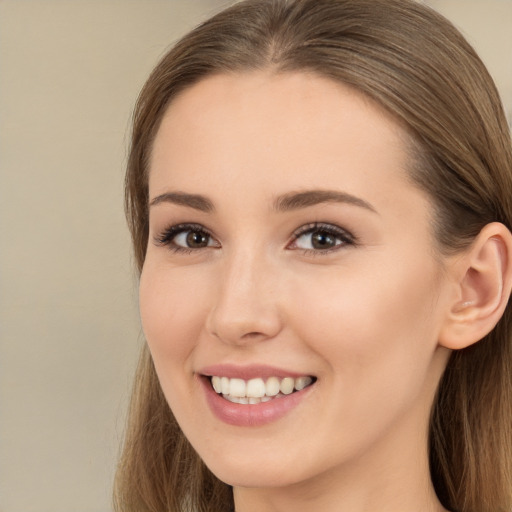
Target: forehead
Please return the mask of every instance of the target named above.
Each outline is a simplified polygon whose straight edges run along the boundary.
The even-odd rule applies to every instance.
[[[167,187],[191,189],[195,192],[210,194],[220,187],[244,187],[247,194],[261,189],[260,184],[265,183],[269,192],[285,193],[291,189],[317,188],[322,185],[339,188],[352,193],[377,195],[386,181],[387,186],[411,186],[406,178],[409,161],[406,149],[409,136],[389,114],[363,95],[346,86],[314,74],[298,73],[276,74],[268,72],[217,75],[203,80],[183,92],[172,102],[164,116],[155,140],[150,165],[150,195],[162,194]]]

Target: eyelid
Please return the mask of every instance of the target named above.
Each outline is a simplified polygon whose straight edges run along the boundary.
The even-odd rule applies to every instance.
[[[314,255],[324,254],[341,249],[343,247],[356,245],[357,241],[355,236],[347,230],[329,222],[314,222],[300,227],[293,233],[291,242],[287,246],[287,248],[295,250],[300,250],[306,253],[316,254]],[[301,237],[306,234],[317,232],[318,231],[323,231],[342,241],[343,242],[330,248],[324,249],[305,249],[291,246]]]
[[[193,223],[181,223],[179,224],[171,225],[165,228],[158,234],[154,235],[154,243],[159,246],[166,246],[170,249],[177,252],[191,252],[213,247],[220,247],[220,245],[211,232],[211,231],[201,224]],[[212,240],[216,242],[216,246],[209,246],[201,248],[187,248],[173,243],[173,240],[181,233],[186,232],[187,231],[193,231],[205,234]]]
[[[299,227],[292,235],[292,239],[286,246],[287,249],[298,250],[306,254],[310,253],[317,255],[326,254],[340,249],[343,247],[356,245],[357,240],[349,231],[337,225],[327,222],[313,222]],[[220,248],[221,245],[209,229],[202,224],[192,223],[181,223],[179,224],[171,225],[167,227],[153,237],[155,245],[168,247],[172,251],[189,253],[198,251],[209,248]],[[293,246],[302,235],[322,231],[342,241],[332,247],[319,249],[317,248],[309,249]],[[192,231],[205,234],[215,244],[197,248],[189,247],[184,247],[173,242],[178,235],[188,231]]]

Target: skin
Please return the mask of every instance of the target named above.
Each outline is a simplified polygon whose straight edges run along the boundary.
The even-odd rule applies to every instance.
[[[316,75],[257,73],[213,76],[184,91],[170,106],[156,136],[150,166],[150,201],[164,194],[179,192],[204,196],[214,208],[200,212],[197,202],[161,200],[150,206],[150,237],[140,284],[140,305],[143,327],[165,395],[183,431],[210,469],[222,480],[233,485],[237,512],[268,511],[444,511],[433,491],[428,469],[427,434],[429,410],[450,351],[437,343],[455,294],[450,263],[437,253],[431,227],[431,201],[407,179],[406,134],[390,116],[356,92]],[[222,422],[210,411],[196,374],[205,366],[219,363],[272,365],[318,379],[300,404],[279,420],[257,427],[239,427]],[[276,198],[299,192],[322,189],[350,194],[367,204],[331,200],[280,212],[274,207]],[[337,239],[333,250],[314,249],[310,232],[296,237],[297,229],[316,222],[337,226],[352,235],[350,241]],[[206,247],[186,249],[186,234],[161,242],[168,227],[184,223],[200,224],[209,234]]]

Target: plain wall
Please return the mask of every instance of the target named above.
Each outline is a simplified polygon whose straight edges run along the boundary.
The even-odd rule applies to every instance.
[[[512,0],[428,0],[424,2],[437,10],[451,20],[475,48],[491,73],[499,88],[506,110],[510,125],[512,125]]]
[[[211,13],[220,2],[192,0],[0,0],[0,290],[0,512],[90,512],[110,510],[112,480],[132,374],[141,340],[129,241],[123,213],[123,177],[129,119],[135,99],[151,68],[175,38]]]
[[[150,69],[175,38],[227,2],[209,0],[0,0],[0,467],[0,512],[92,512],[109,511],[112,479],[122,431],[131,378],[142,339],[137,312],[137,285],[133,274],[128,235],[123,216],[122,188],[129,118],[135,98]],[[497,80],[508,109],[512,113],[512,0],[434,0],[429,2],[453,19],[478,49]]]

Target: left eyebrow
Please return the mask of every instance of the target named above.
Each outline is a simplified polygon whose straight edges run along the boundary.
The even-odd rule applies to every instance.
[[[274,202],[273,207],[276,211],[283,212],[305,208],[319,204],[331,202],[348,204],[360,207],[368,210],[374,213],[378,213],[376,209],[368,202],[356,196],[347,193],[334,190],[320,190],[311,190],[299,192],[291,192],[278,197]]]
[[[155,197],[150,201],[149,206],[154,206],[163,203],[170,203],[188,207],[194,209],[208,213],[214,212],[214,205],[209,199],[204,196],[196,194],[191,194],[183,192],[168,192]]]

